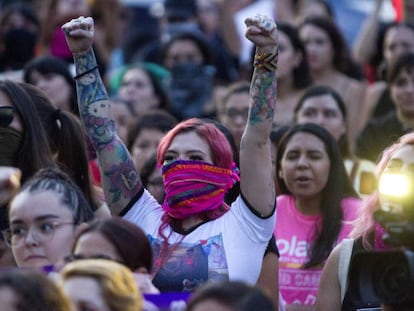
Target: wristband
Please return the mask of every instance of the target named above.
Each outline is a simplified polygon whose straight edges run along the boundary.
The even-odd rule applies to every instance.
[[[254,66],[260,69],[264,69],[268,71],[276,71],[277,67],[278,54],[279,52],[277,48],[274,52],[270,53],[261,53],[261,52],[257,50],[254,59]]]
[[[94,71],[94,70],[99,68],[98,64],[97,66],[96,64],[95,66],[87,70],[86,71],[79,74],[75,76],[74,77],[75,80],[80,78]]]

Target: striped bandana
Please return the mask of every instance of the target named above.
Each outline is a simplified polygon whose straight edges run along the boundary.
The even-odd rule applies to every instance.
[[[227,190],[231,188],[233,184],[240,180],[237,167],[234,162],[231,169],[222,168],[208,163],[198,161],[178,160],[162,166],[162,173],[164,181],[165,193],[165,199],[162,206],[165,212],[174,218],[181,219],[207,211],[215,210],[224,204],[224,196]]]

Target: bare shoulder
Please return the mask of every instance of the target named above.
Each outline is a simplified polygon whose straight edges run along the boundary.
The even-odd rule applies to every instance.
[[[324,276],[328,276],[329,283],[332,284],[339,284],[338,274],[339,262],[340,255],[341,251],[341,245],[343,244],[338,244],[331,252],[327,260],[323,269],[322,273]]]
[[[349,78],[348,91],[351,92],[365,92],[365,91],[367,88],[367,83],[364,81],[360,81],[355,79]]]
[[[337,245],[336,245],[330,254],[328,258],[331,262],[332,263],[336,263],[337,266],[339,262],[340,251],[341,249],[341,243]]]
[[[369,117],[371,115],[372,111],[380,99],[382,95],[387,88],[387,83],[383,81],[379,81],[369,85],[366,90],[365,97],[365,105],[370,111]]]
[[[339,243],[330,254],[322,271],[316,303],[316,311],[335,310],[341,310],[341,289],[338,276],[338,271],[340,251],[340,245]]]
[[[364,97],[367,87],[366,81],[360,81],[349,77],[342,73],[338,73],[337,77],[336,88],[335,88],[342,96],[346,102],[355,102],[356,100],[360,100]]]
[[[379,96],[386,90],[387,86],[387,85],[385,81],[379,81],[369,85],[369,86],[367,89],[367,94],[371,95],[371,96],[375,95]]]

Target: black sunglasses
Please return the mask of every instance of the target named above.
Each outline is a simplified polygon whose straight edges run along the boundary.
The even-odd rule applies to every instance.
[[[1,107],[0,108],[0,127],[5,127],[9,126],[12,121],[13,121],[15,108],[11,106],[3,106]]]

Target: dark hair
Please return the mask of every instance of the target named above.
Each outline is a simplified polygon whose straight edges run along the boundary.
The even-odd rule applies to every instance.
[[[247,81],[243,80],[239,80],[230,84],[226,87],[225,88],[223,95],[220,101],[218,101],[217,108],[217,112],[220,116],[221,115],[225,114],[226,106],[228,101],[230,97],[236,94],[249,94],[250,90],[250,83]]]
[[[157,169],[157,162],[156,153],[154,153],[145,161],[140,174],[141,180],[144,187],[147,188],[149,180],[150,175]]]
[[[268,311],[272,311],[276,308],[270,298],[260,288],[238,281],[225,281],[227,282],[211,283],[207,283],[199,287],[190,298],[187,305],[186,311],[193,311],[201,303],[211,300],[223,305],[233,311],[249,311],[253,310]]]
[[[73,249],[75,249],[78,242],[82,235],[92,232],[97,232],[103,235],[105,239],[111,243],[119,254],[122,259],[123,264],[134,271],[142,267],[146,268],[148,272],[151,272],[152,266],[152,249],[149,241],[143,230],[136,225],[119,217],[115,217],[97,220],[93,222],[86,228],[79,233],[74,243]]]
[[[59,58],[52,56],[48,55],[44,55],[35,58],[28,62],[23,69],[23,78],[24,82],[28,83],[33,84],[31,77],[32,73],[36,71],[43,75],[56,74],[64,78],[67,83],[70,87],[71,91],[71,95],[69,104],[71,112],[77,115],[79,115],[77,100],[76,85],[72,75],[69,69],[69,64],[63,60]]]
[[[324,0],[314,0],[312,1],[322,5],[330,17],[333,19],[335,18],[335,15],[331,5],[330,5],[328,1]]]
[[[347,118],[347,113],[345,104],[342,98],[336,90],[329,86],[323,85],[316,85],[308,88],[299,99],[294,111],[295,115],[296,116],[298,112],[302,107],[304,102],[308,99],[314,97],[322,96],[325,95],[329,95],[334,99],[338,106],[345,121]]]
[[[372,66],[375,70],[373,73],[373,77],[375,81],[380,80],[386,80],[387,70],[388,66],[387,62],[384,58],[385,40],[388,31],[394,28],[398,28],[402,27],[410,29],[414,34],[414,25],[405,21],[392,21],[390,22],[383,22],[379,23],[379,28],[377,32],[377,38],[374,43],[374,50],[376,51],[368,60],[368,64]]]
[[[22,144],[19,149],[14,165],[22,171],[21,181],[23,182],[40,169],[45,167],[56,166],[48,143],[47,136],[44,129],[31,97],[19,83],[6,80],[4,81],[0,81],[0,91],[5,93],[5,94],[13,104],[16,112],[21,119],[24,127]]]
[[[165,16],[169,19],[170,22],[184,21],[192,18],[196,16],[197,8],[195,0],[165,0],[164,3]]]
[[[159,53],[159,62],[165,66],[165,60],[168,52],[172,45],[178,41],[189,40],[195,43],[199,50],[203,56],[203,65],[211,65],[215,63],[214,55],[211,46],[202,33],[195,32],[183,31],[184,32],[179,32],[174,35],[167,41],[161,45]]]
[[[414,33],[414,24],[403,21],[398,22],[391,22],[383,24],[379,30],[377,42],[377,52],[372,58],[371,62],[375,65],[376,71],[375,73],[377,78],[383,80],[387,80],[387,75],[389,64],[384,58],[385,40],[387,35],[390,30],[397,28],[406,28],[410,30]]]
[[[314,0],[308,1],[310,0],[302,1],[298,0],[300,1],[293,1],[297,3],[294,4],[295,15],[296,14],[300,13],[301,6],[307,2],[319,4],[323,7],[329,17],[333,20],[335,19],[335,15],[333,10],[330,4],[325,0]]]
[[[401,22],[392,22],[386,25],[383,35],[383,40],[382,42],[383,44],[381,48],[383,50],[385,46],[384,47],[385,42],[385,38],[388,32],[389,31],[394,28],[407,28],[413,32],[414,34],[414,24],[409,22],[403,21],[399,21]]]
[[[281,161],[286,150],[287,145],[293,136],[298,133],[308,133],[317,137],[323,142],[330,161],[330,168],[327,182],[321,194],[322,199],[320,208],[322,220],[320,229],[315,231],[318,233],[310,251],[310,260],[305,264],[305,268],[311,267],[322,263],[328,256],[335,244],[337,240],[342,224],[343,215],[341,205],[341,200],[345,197],[358,197],[348,177],[337,143],[332,135],[326,130],[317,124],[309,123],[293,125],[290,130],[283,136],[277,148],[277,155],[276,170],[278,173],[281,169]],[[276,185],[278,194],[291,194],[284,181],[277,173],[276,175]]]
[[[293,77],[294,87],[297,89],[302,89],[308,87],[312,82],[311,74],[307,60],[307,55],[305,47],[299,36],[298,31],[295,27],[286,23],[278,23],[278,31],[284,33],[288,38],[293,48],[296,53],[302,53],[302,58],[298,66],[293,69]]]
[[[136,139],[140,134],[142,130],[147,129],[157,129],[163,132],[167,132],[173,128],[177,123],[176,118],[169,113],[165,111],[161,110],[152,110],[142,115],[139,120],[130,127],[128,131],[126,146],[130,151]]]
[[[16,310],[21,311],[41,311],[45,310],[64,311],[70,311],[71,309],[69,300],[58,285],[41,272],[28,269],[8,268],[10,269],[5,269],[0,272],[0,290],[6,288],[10,288],[16,297]]]
[[[135,69],[139,69],[145,72],[148,77],[156,95],[159,99],[159,105],[158,109],[168,110],[170,106],[170,100],[168,92],[169,72],[164,68],[160,65],[148,62],[138,62],[130,65],[126,66],[118,71],[116,73],[110,82],[111,92],[115,94],[119,92],[120,87],[125,74],[129,71]]]
[[[342,115],[345,124],[347,124],[347,111],[346,106],[340,94],[336,90],[329,86],[321,85],[316,85],[308,88],[303,94],[300,98],[294,110],[295,122],[297,122],[297,117],[299,112],[302,108],[305,101],[310,98],[315,97],[327,95],[331,96],[334,100],[338,107]],[[348,137],[346,133],[339,138],[338,143],[337,141],[342,157],[354,157],[354,156],[351,150],[350,143]]]
[[[283,136],[291,127],[290,125],[282,125],[273,128],[270,134],[270,139],[273,145],[274,144],[276,146],[278,145]]]
[[[331,43],[333,51],[333,66],[339,71],[350,77],[357,79],[362,79],[363,77],[362,73],[359,67],[352,61],[349,50],[348,46],[342,33],[337,25],[332,20],[322,17],[310,16],[304,20],[304,22],[300,25],[299,29],[307,25],[311,25],[323,30],[327,35]]]
[[[249,93],[250,89],[250,82],[242,80],[240,81],[238,81],[231,84],[227,87],[222,99],[222,103],[226,103],[230,97],[234,94],[243,93]]]
[[[61,203],[63,204],[72,211],[74,224],[78,225],[82,223],[91,221],[94,217],[93,211],[82,191],[71,179],[66,173],[56,168],[44,168],[39,171],[25,183],[22,186],[21,192],[26,191],[30,193],[40,191],[51,191],[56,193],[61,196]]]
[[[406,53],[399,56],[394,62],[390,63],[388,68],[387,73],[386,79],[389,85],[393,85],[401,72],[401,71],[406,70],[409,74],[414,73],[414,53],[410,52],[411,53]]]
[[[4,5],[0,5],[0,26],[4,26],[5,22],[11,18],[13,14],[17,13],[24,17],[26,21],[32,22],[38,29],[40,26],[39,17],[38,17],[34,8],[32,4],[25,2],[26,3],[20,2],[8,3]]]
[[[88,155],[86,143],[86,135],[78,117],[69,112],[56,109],[50,101],[45,93],[35,86],[25,83],[20,84],[28,93],[31,97],[40,117],[40,119],[47,135],[50,148],[53,153],[57,155],[56,159],[61,169],[65,171],[82,190],[94,210],[99,208],[99,200],[92,185],[91,177],[89,172]]]

